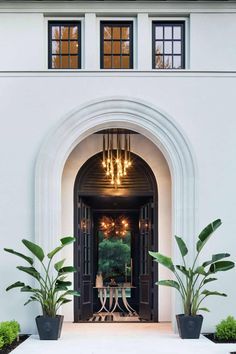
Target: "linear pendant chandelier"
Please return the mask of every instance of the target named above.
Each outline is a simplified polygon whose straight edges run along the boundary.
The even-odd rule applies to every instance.
[[[122,178],[127,175],[127,170],[132,166],[131,157],[131,143],[130,134],[126,134],[109,132],[107,134],[103,134],[103,159],[102,164],[105,171],[106,176],[110,179],[110,183],[116,188],[120,186]]]

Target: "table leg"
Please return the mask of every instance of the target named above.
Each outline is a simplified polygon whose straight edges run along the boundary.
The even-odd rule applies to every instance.
[[[115,302],[113,309],[112,308],[111,313],[113,313],[117,307],[118,305],[119,307],[118,300],[118,289],[116,288],[114,288]]]
[[[109,312],[109,310],[107,310],[106,306],[105,306],[107,298],[107,293],[106,289],[98,289],[100,301],[101,303],[101,307],[97,313],[99,313],[103,310],[106,310],[104,311]]]
[[[113,292],[113,288],[110,288],[109,291],[109,311],[111,311],[113,303],[113,294],[114,296]]]
[[[122,300],[125,307],[129,313],[130,314],[132,314],[136,312],[129,304],[126,297],[126,289],[123,288],[122,291]]]

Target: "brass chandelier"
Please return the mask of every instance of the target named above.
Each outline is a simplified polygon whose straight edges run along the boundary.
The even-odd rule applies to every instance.
[[[123,134],[119,133],[108,132],[107,134],[103,134],[103,159],[102,164],[105,171],[106,176],[110,179],[110,183],[116,188],[120,186],[122,177],[127,176],[127,170],[132,166],[131,157],[131,143],[130,134],[128,133]]]
[[[100,229],[104,234],[104,238],[114,237],[119,238],[125,238],[129,229],[129,224],[127,218],[120,216],[114,219],[114,218],[107,216],[103,216],[100,220]]]

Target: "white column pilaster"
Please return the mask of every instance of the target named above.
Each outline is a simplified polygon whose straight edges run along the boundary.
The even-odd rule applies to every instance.
[[[99,35],[97,25],[96,13],[86,13],[85,16],[84,37],[84,66],[83,64],[84,69],[93,71],[94,70],[98,70],[99,68]]]
[[[151,70],[152,66],[152,42],[151,25],[148,14],[146,13],[140,13],[137,17],[137,37],[136,41],[137,49],[137,69],[142,71]]]

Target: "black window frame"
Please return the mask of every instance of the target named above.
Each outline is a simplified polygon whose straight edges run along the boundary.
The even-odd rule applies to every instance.
[[[186,69],[186,61],[185,56],[186,58],[185,47],[185,29],[186,21],[182,20],[173,20],[175,21],[169,20],[154,20],[156,21],[152,21],[152,69],[157,70],[182,70]],[[181,68],[156,68],[156,53],[155,55],[156,47],[156,41],[159,41],[156,39],[155,30],[157,25],[162,25],[164,29],[165,24],[172,27],[172,39],[170,40],[165,40],[167,41],[171,41],[172,43],[175,41],[181,41],[181,54],[175,56],[180,56],[181,58]],[[181,40],[177,40],[173,39],[173,27],[176,25],[181,26]],[[172,57],[172,66],[173,64],[173,58],[176,54],[173,54],[173,48],[172,50],[172,54],[165,54]],[[163,38],[163,44],[165,41],[164,36]],[[163,59],[165,55],[163,51]]]
[[[81,58],[82,54],[81,39],[81,21],[79,20],[71,20],[73,21],[67,20],[61,21],[51,20],[53,21],[48,21],[48,68],[52,70],[80,70],[81,68]],[[55,26],[69,26],[69,25],[73,26],[77,26],[78,30],[78,49],[79,47],[78,54],[78,67],[76,68],[53,68],[52,65],[52,55],[53,57],[52,48],[52,41],[53,43],[52,36],[52,27]],[[61,54],[60,52],[59,56],[67,55],[69,54]],[[77,55],[72,55],[75,56]]]
[[[134,54],[133,56],[134,47],[133,43],[134,39],[133,33],[134,23],[131,19],[131,21],[124,20],[124,21],[111,20],[111,21],[107,20],[105,21],[101,21],[100,24],[100,69],[107,70],[130,70],[134,69]],[[104,50],[104,28],[105,26],[118,27],[129,26],[129,37],[130,35],[129,41],[130,45],[129,46],[130,51],[129,55],[130,59],[130,67],[128,68],[104,68],[104,55],[105,57]],[[113,57],[113,53],[111,53],[111,57]],[[119,53],[120,57],[123,55]],[[123,41],[127,41],[127,38],[126,40]]]

